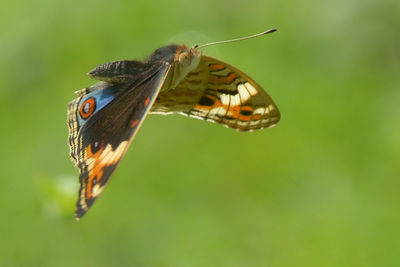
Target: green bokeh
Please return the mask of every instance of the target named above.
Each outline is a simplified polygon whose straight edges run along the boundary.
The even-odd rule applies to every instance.
[[[0,12],[0,111],[2,115],[1,129],[0,230],[0,266],[313,266],[400,266],[400,33],[400,5],[398,0],[280,1],[213,1],[96,1],[4,0]],[[76,222],[73,216],[78,187],[78,172],[68,158],[66,114],[67,103],[74,98],[73,92],[94,83],[85,73],[100,63],[113,60],[143,58],[157,48],[171,42],[202,43],[253,34],[274,27],[279,29],[277,33],[257,39],[207,48],[203,52],[239,67],[266,88],[281,110],[282,120],[276,128],[249,133],[239,133],[214,124],[178,116],[149,116],[104,193],[83,220]]]

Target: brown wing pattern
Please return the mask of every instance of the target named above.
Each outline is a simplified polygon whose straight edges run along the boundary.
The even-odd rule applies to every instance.
[[[236,68],[228,64],[214,58],[206,56],[202,56],[199,66],[193,71],[189,73],[181,83],[177,87],[160,93],[151,111],[153,113],[164,114],[177,113],[191,117],[207,120],[213,122],[219,123],[225,126],[241,131],[250,131],[274,126],[280,120],[280,114],[277,107],[269,95],[252,79],[244,73]]]

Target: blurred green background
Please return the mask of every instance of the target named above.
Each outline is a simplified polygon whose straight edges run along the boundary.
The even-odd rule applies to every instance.
[[[280,1],[214,1],[96,1],[4,0],[0,12],[0,110],[1,114],[0,245],[0,266],[400,266],[400,77],[400,5],[398,0]],[[279,32],[257,39],[207,48],[202,52],[221,59],[245,71],[267,90],[281,110],[282,119],[276,128],[243,134],[214,124],[178,116],[149,116],[103,194],[85,217],[78,223],[73,216],[78,187],[78,172],[68,158],[66,115],[67,103],[76,96],[72,92],[96,83],[85,74],[100,63],[124,59],[143,59],[157,48],[172,42],[203,43],[252,34],[275,27]]]

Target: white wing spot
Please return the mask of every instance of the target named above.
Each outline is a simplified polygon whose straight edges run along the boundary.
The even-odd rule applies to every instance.
[[[226,109],[221,107],[218,111],[218,113],[217,114],[221,116],[225,116],[227,113]]]
[[[264,114],[265,110],[263,107],[260,107],[255,109],[253,114],[257,114],[262,115]]]
[[[210,110],[207,116],[208,117],[212,117],[219,113],[219,109],[222,107],[216,107],[218,108],[214,108]]]
[[[222,94],[221,97],[221,103],[224,105],[228,105],[230,102],[230,98],[231,96],[227,94]]]
[[[97,197],[101,194],[104,189],[104,187],[102,187],[98,184],[97,184],[93,186],[92,189],[92,193],[93,197]]]
[[[243,104],[244,103],[251,97],[248,91],[244,85],[243,84],[239,84],[237,88],[241,99],[242,99]]]
[[[268,106],[268,107],[270,111],[275,110],[275,106],[271,104]]]
[[[248,124],[248,122],[243,122],[239,120],[236,121],[237,125],[242,126],[247,126]]]
[[[237,95],[231,96],[231,106],[236,106],[241,104],[241,99],[239,94],[235,94]]]
[[[247,82],[246,84],[245,82],[245,86],[248,90],[251,96],[254,96],[258,94],[258,92],[251,84]]]

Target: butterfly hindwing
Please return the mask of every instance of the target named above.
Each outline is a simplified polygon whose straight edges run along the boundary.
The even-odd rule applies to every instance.
[[[244,73],[236,68],[226,63],[214,58],[203,55],[197,68],[188,74],[182,82],[173,90],[161,92],[151,112],[160,114],[179,113],[191,117],[203,119],[213,122],[219,123],[225,126],[241,131],[249,131],[273,126],[280,120],[280,114],[277,107],[269,95],[254,80]]]
[[[69,106],[68,113],[70,156],[80,172],[80,184],[79,199],[77,203],[76,215],[77,219],[83,216],[103,190],[106,183],[117,165],[126,152],[128,147],[136,134],[162,86],[170,69],[167,65],[153,67],[152,71],[144,70],[143,77],[127,80],[123,83],[115,83],[101,82],[78,92],[78,98],[72,101]]]

